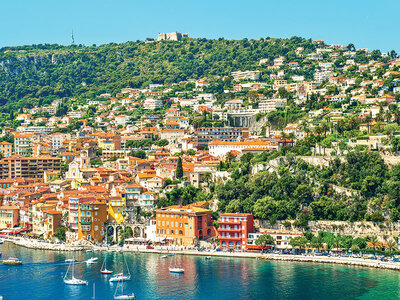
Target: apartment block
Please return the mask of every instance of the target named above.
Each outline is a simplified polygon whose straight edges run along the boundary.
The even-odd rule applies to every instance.
[[[205,128],[197,128],[197,140],[198,144],[203,145],[208,145],[208,143],[215,140],[226,141],[236,141],[248,138],[249,134],[248,128],[240,127],[209,127]]]
[[[62,159],[57,157],[45,156],[29,157],[15,156],[11,156],[0,160],[0,179],[13,178],[19,177],[28,178],[43,178],[45,171],[61,171],[61,167]]]

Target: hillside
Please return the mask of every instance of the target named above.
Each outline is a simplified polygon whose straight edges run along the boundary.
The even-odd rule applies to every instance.
[[[304,47],[304,52],[309,53],[316,48],[310,40],[294,37],[290,39],[273,39],[249,40],[245,39],[237,41],[229,40],[186,39],[180,42],[157,42],[151,43],[139,42],[131,42],[88,47],[82,46],[39,45],[16,47],[0,48],[0,103],[2,112],[6,112],[23,107],[31,107],[36,104],[40,104],[48,97],[93,97],[104,91],[115,92],[122,88],[129,87],[135,88],[145,86],[151,83],[171,83],[193,78],[194,79],[212,75],[227,76],[232,71],[261,69],[258,65],[260,59],[273,59],[283,55],[289,60],[298,60],[294,51],[297,47]]]

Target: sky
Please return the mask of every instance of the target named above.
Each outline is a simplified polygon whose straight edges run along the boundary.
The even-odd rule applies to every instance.
[[[386,52],[393,49],[400,53],[399,16],[400,0],[346,0],[325,1],[321,0],[286,0],[282,1],[260,0],[243,1],[207,0],[196,1],[186,0],[147,0],[143,1],[127,0],[18,0],[11,1],[0,0],[0,47],[35,44],[54,43],[66,45],[71,44],[71,31],[74,31],[75,43],[87,45],[143,40],[147,37],[157,38],[158,32],[170,32],[177,31],[190,34],[188,37],[237,39],[248,38],[258,39],[264,37],[289,38],[293,36],[325,40],[326,43],[347,45],[352,42],[357,48],[379,49]]]

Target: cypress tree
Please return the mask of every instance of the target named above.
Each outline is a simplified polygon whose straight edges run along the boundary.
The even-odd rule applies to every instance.
[[[177,162],[176,173],[176,177],[179,179],[183,177],[183,172],[182,161],[181,157],[179,157]]]

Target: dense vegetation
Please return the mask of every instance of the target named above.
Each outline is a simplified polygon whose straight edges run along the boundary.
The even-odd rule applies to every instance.
[[[267,220],[274,224],[277,220],[296,219],[295,225],[305,226],[309,220],[341,220],[358,221],[362,220],[383,221],[387,218],[396,221],[400,219],[399,209],[400,205],[400,166],[396,165],[390,171],[378,153],[365,150],[355,150],[349,152],[342,161],[338,158],[333,159],[327,167],[313,166],[300,159],[296,159],[291,153],[276,152],[271,154],[265,153],[253,157],[249,154],[242,156],[240,163],[231,164],[232,178],[216,188],[216,192],[219,200],[219,210],[229,212],[240,212],[253,213],[256,218]],[[279,160],[279,168],[266,170],[251,176],[251,169],[256,162],[265,162],[272,159]]]
[[[138,88],[146,86],[151,83],[174,83],[192,78],[197,79],[206,76],[228,76],[232,71],[261,69],[258,65],[259,60],[267,58],[271,60],[282,55],[291,60],[296,60],[295,49],[300,46],[305,48],[305,53],[311,52],[315,47],[310,40],[294,37],[290,39],[274,39],[268,38],[257,40],[228,40],[186,39],[180,42],[155,43],[133,42],[86,47],[80,46],[40,45],[0,48],[0,103],[3,111],[9,111],[23,107],[31,107],[37,104],[46,105],[53,97],[87,97],[92,98],[103,92],[115,93],[126,87]],[[217,92],[223,89],[223,83],[211,86]]]

